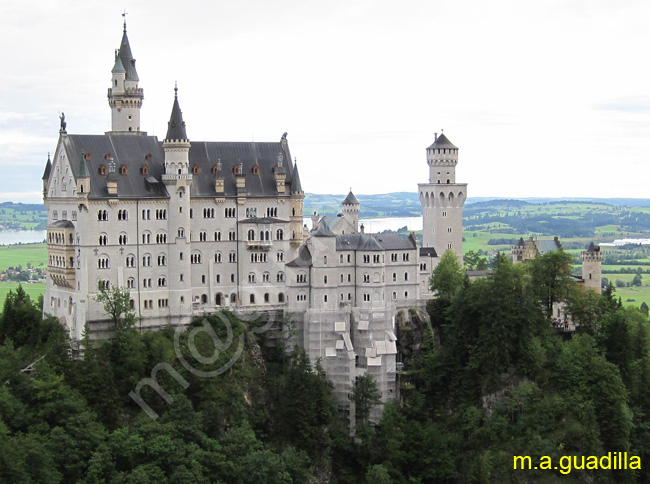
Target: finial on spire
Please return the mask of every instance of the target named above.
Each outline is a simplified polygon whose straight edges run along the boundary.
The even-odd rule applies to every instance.
[[[175,89],[174,87],[175,94],[175,98],[177,98],[178,87],[177,86],[177,81],[175,81]]]
[[[122,14],[124,21],[123,26],[124,24],[123,31],[125,34],[126,32],[126,17],[127,13],[125,9]]]

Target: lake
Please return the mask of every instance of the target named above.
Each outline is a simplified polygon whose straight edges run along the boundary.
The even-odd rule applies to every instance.
[[[0,245],[7,245],[21,243],[38,243],[43,242],[46,238],[46,230],[0,230]]]
[[[633,244],[650,245],[650,239],[632,238],[627,238],[625,239],[617,239],[613,241],[615,242],[609,243],[600,243],[599,246],[621,246],[627,244]]]

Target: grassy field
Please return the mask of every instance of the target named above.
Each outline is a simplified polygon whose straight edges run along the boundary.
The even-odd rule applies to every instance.
[[[39,295],[44,294],[46,285],[43,283],[23,283],[22,286],[27,293],[33,301],[36,301]],[[14,282],[0,282],[0,302],[3,306],[6,298],[10,290],[15,291],[19,284],[20,283]]]
[[[47,263],[47,245],[42,243],[40,244],[30,244],[18,245],[0,246],[0,270],[4,271],[10,267],[16,267],[20,265],[27,269],[27,263],[31,263],[32,267],[36,268],[41,266],[45,267]]]

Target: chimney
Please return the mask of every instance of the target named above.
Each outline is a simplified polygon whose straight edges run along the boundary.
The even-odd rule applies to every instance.
[[[312,230],[314,230],[318,228],[319,222],[319,218],[316,212],[315,211],[311,217],[312,223]]]

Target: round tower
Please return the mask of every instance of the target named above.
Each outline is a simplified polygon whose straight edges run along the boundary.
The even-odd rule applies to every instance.
[[[600,294],[602,281],[601,270],[603,254],[599,246],[594,245],[592,241],[586,250],[581,252],[582,264],[582,277],[584,281],[584,288],[587,289],[592,290]]]
[[[359,229],[359,221],[360,203],[354,195],[351,189],[346,199],[342,203],[342,212],[344,216],[349,217],[350,221],[353,226],[356,234]]]
[[[123,37],[119,48],[115,53],[115,62],[112,71],[111,86],[108,90],[108,100],[112,113],[111,133],[147,135],[140,130],[140,110],[143,99],[143,89],[138,87],[139,78],[135,66],[135,60],[132,54],[126,30],[126,21],[124,23]]]

